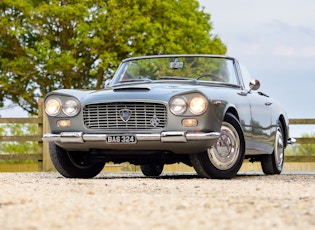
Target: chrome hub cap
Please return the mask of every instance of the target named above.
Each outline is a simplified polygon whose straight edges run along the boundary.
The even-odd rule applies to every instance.
[[[275,160],[276,166],[278,170],[282,170],[284,157],[284,151],[283,136],[280,128],[278,126],[277,130],[275,142],[275,150],[274,154],[275,156]]]
[[[208,155],[211,162],[215,167],[221,170],[227,170],[235,165],[240,153],[239,148],[240,150],[240,140],[237,132],[233,126],[228,123],[224,122],[223,123],[221,129],[221,134],[214,146],[212,148],[208,149]]]

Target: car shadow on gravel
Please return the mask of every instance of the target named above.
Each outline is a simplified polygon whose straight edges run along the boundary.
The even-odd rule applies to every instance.
[[[132,172],[130,173],[102,173],[96,177],[94,178],[97,179],[147,179],[168,180],[179,180],[183,179],[187,180],[190,179],[194,179],[207,180],[207,178],[204,178],[200,177],[195,173],[177,173],[179,174],[173,173],[163,173],[161,176],[153,177],[144,176],[142,173]],[[267,176],[262,173],[254,172],[256,173],[240,173],[231,179],[229,180],[237,179],[241,179],[245,177],[260,177]]]

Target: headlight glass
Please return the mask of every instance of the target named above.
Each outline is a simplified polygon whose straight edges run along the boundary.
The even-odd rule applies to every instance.
[[[71,99],[69,99],[65,101],[63,107],[63,112],[68,116],[73,116],[77,115],[80,109],[79,103],[75,100]]]
[[[198,115],[199,115],[205,112],[207,108],[207,99],[202,96],[197,96],[193,98],[192,98],[189,104],[189,109],[193,114]]]
[[[57,116],[61,111],[61,109],[62,105],[60,100],[56,98],[51,98],[47,100],[45,104],[45,113],[46,111],[47,115],[52,116]]]
[[[173,98],[170,104],[170,109],[172,113],[176,115],[180,115],[184,113],[185,112],[187,108],[187,104],[185,99],[181,97],[176,97],[174,98]]]

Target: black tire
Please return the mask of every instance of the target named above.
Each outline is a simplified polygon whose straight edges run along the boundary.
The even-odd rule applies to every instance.
[[[50,158],[51,158],[53,164],[58,172],[65,177],[70,178],[91,178],[95,176],[101,172],[104,167],[105,163],[104,162],[92,163],[84,161],[84,158],[82,154],[74,152],[69,152],[63,149],[52,142],[50,142],[49,145]]]
[[[272,154],[270,155],[265,155],[262,157],[261,164],[264,174],[269,175],[279,174],[282,172],[284,160],[284,151],[285,147],[283,127],[281,123],[278,123],[275,139],[274,150]]]
[[[145,176],[160,176],[161,172],[162,173],[164,166],[164,164],[152,165],[153,164],[149,164],[145,165],[140,165],[140,168],[142,172]]]
[[[221,134],[216,143],[210,148],[205,152],[190,155],[190,159],[193,166],[199,176],[208,178],[217,179],[230,179],[236,175],[240,168],[243,162],[245,154],[245,144],[243,132],[239,122],[233,114],[227,113],[222,123],[221,130]]]

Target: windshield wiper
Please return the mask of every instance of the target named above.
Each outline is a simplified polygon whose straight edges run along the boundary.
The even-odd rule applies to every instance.
[[[188,80],[195,81],[195,79],[185,77],[173,76],[165,76],[158,78],[161,80]]]

